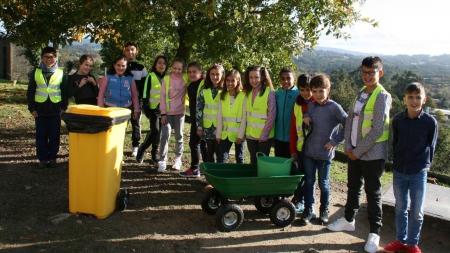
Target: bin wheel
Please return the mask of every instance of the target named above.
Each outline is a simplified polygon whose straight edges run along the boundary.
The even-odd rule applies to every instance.
[[[279,227],[285,227],[291,224],[294,220],[296,215],[296,211],[295,207],[293,203],[287,200],[281,200],[281,201],[275,204],[271,210],[270,215],[270,219],[272,223]]]
[[[204,212],[210,215],[215,215],[222,203],[222,198],[219,193],[216,189],[212,188],[205,192],[204,194],[201,202],[201,206]]]
[[[219,230],[225,232],[229,232],[233,230],[238,228],[242,223],[244,219],[244,215],[243,211],[238,205],[234,204],[223,204],[218,210],[215,216],[216,224],[219,228]]]
[[[120,211],[122,211],[126,209],[128,205],[129,201],[129,191],[127,189],[123,189],[119,191],[118,198],[118,207]]]
[[[257,210],[264,214],[269,214],[271,209],[273,205],[279,201],[279,198],[269,197],[255,197],[254,202],[254,204]]]

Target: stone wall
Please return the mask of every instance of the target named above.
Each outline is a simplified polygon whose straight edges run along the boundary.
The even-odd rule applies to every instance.
[[[23,56],[24,48],[10,43],[8,39],[0,39],[0,78],[8,80],[28,81],[28,74],[34,67],[30,66],[28,60]]]

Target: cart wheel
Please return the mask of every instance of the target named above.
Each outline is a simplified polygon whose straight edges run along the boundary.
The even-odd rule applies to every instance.
[[[264,214],[269,214],[272,207],[275,203],[279,202],[279,200],[278,198],[268,197],[255,197],[254,202],[254,204],[257,210]]]
[[[213,188],[205,192],[202,199],[201,204],[202,209],[207,213],[207,214],[212,215],[216,214],[217,210],[218,210],[222,203],[222,198],[218,192]]]
[[[229,232],[239,227],[242,223],[244,218],[244,214],[243,211],[238,205],[234,204],[225,204],[220,207],[217,212],[215,216],[216,224],[222,232]]]
[[[118,198],[118,206],[120,211],[122,211],[126,209],[128,205],[129,201],[129,191],[127,189],[123,189],[119,191]]]
[[[275,204],[271,210],[270,215],[270,219],[272,223],[279,227],[285,227],[291,224],[294,220],[296,215],[296,211],[295,207],[293,203],[287,200],[281,200],[281,201]]]

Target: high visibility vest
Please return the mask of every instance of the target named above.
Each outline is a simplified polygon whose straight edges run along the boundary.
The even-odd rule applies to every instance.
[[[151,73],[147,75],[144,85],[143,98],[146,98],[147,94],[148,83],[148,79],[151,77],[151,86],[149,99],[150,105],[149,103],[150,109],[154,109],[159,105],[160,101],[161,87],[161,83],[158,78],[157,75],[153,72],[151,72]]]
[[[256,95],[253,105],[252,104],[252,94],[249,92],[246,103],[247,119],[246,134],[254,138],[259,138],[262,132],[264,127],[267,120],[268,108],[268,97],[270,92],[270,88],[266,87],[266,89],[263,96]],[[274,129],[273,126],[268,137],[271,138],[274,136]]]
[[[243,114],[242,113],[243,106],[243,102],[245,98],[245,93],[241,92],[238,93],[233,104],[230,109],[230,96],[229,92],[225,95],[225,99],[220,101],[222,108],[222,121],[223,125],[221,139],[224,140],[227,138],[232,142],[236,142],[236,141],[241,123]]]
[[[169,91],[170,87],[169,83],[170,81],[170,77],[171,76],[168,75],[164,76],[164,77],[166,96],[165,95],[166,108],[166,112],[168,112],[170,108],[170,104]],[[186,85],[190,84],[189,78],[188,77],[186,73],[181,77],[185,80]],[[187,95],[187,92],[186,93]],[[187,96],[186,97],[187,99]],[[186,101],[185,102],[186,104]]]
[[[386,91],[382,85],[378,85],[376,89],[373,91],[368,100],[364,108],[364,115],[361,132],[362,130],[362,137],[364,137],[371,131],[373,123],[375,102],[378,94],[382,91],[386,92],[390,96]],[[376,142],[380,142],[387,141],[389,137],[389,117],[386,117],[383,127],[383,132],[381,136],[376,141]],[[366,87],[365,85],[360,91],[363,91]],[[355,100],[354,105],[356,102],[356,97]]]
[[[35,79],[37,87],[35,94],[35,101],[41,103],[45,102],[47,100],[48,96],[52,102],[55,103],[61,102],[61,89],[60,85],[63,80],[63,69],[56,69],[51,76],[47,86],[46,82],[43,75],[42,69],[37,68],[35,72]]]
[[[215,98],[213,98],[212,89],[213,88],[209,88],[207,89],[203,89],[203,95],[205,100],[205,104],[203,110],[203,127],[205,128],[209,128],[212,126],[217,126],[217,119],[219,103],[221,91],[220,89]]]
[[[303,126],[303,117],[302,106],[296,103],[294,106],[294,113],[296,118],[296,122],[295,127],[296,125],[297,139],[297,143],[296,145],[297,151],[302,151],[302,149],[304,142]],[[305,133],[307,131],[306,129]]]

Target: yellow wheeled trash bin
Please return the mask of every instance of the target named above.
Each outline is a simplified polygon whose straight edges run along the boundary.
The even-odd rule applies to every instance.
[[[90,105],[73,105],[68,108],[66,112],[62,117],[69,132],[69,209],[70,213],[75,214],[82,213],[95,215],[99,220],[105,218],[113,212],[116,208],[117,199],[119,194],[122,202],[119,202],[119,208],[123,209],[126,208],[128,195],[125,189],[119,193],[120,188],[121,174],[123,156],[124,138],[128,121],[131,115],[131,110],[124,108],[118,108],[112,107],[106,108]]]

